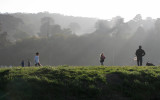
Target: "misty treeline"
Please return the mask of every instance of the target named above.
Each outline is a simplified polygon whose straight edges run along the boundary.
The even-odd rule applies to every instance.
[[[0,65],[11,65],[16,66],[20,65],[21,61],[24,60],[26,65],[28,60],[30,60],[32,65],[34,65],[34,57],[36,52],[40,52],[40,61],[42,65],[100,65],[99,61],[100,53],[103,52],[106,57],[104,64],[107,65],[136,65],[136,60],[134,62],[135,52],[139,45],[142,45],[142,49],[146,50],[146,55],[144,58],[144,64],[148,61],[158,65],[160,64],[160,45],[159,47],[160,39],[160,19],[153,19],[149,17],[143,20],[141,15],[137,14],[134,18],[126,22],[125,23],[124,18],[118,16],[113,18],[109,20],[103,20],[92,18],[66,16],[58,14],[52,14],[45,12],[44,13],[30,14],[21,13],[7,14],[0,14]]]

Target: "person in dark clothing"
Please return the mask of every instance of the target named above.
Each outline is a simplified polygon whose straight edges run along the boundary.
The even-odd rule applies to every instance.
[[[25,65],[24,60],[22,60],[21,65],[23,68]]]
[[[28,66],[31,66],[31,63],[29,59],[28,62]]]
[[[137,59],[137,64],[138,66],[142,66],[143,59],[142,58],[145,54],[145,52],[142,48],[142,46],[139,46],[139,49],[137,49],[135,55],[136,53]]]
[[[101,65],[105,65],[103,63],[105,59],[105,57],[103,53],[100,55],[100,61]]]

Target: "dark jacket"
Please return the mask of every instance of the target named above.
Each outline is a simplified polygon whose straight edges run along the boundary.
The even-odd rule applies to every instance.
[[[135,54],[136,54],[137,57],[143,57],[145,55],[145,51],[142,49],[138,49]]]
[[[100,62],[104,62],[105,58],[104,54],[103,56],[102,54],[100,57]]]

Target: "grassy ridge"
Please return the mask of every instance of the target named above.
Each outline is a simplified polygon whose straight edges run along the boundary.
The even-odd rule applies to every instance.
[[[80,66],[82,67],[74,66],[76,67],[70,66],[65,66],[51,67],[26,67],[0,68],[0,100],[57,100],[160,100],[160,67],[140,67],[134,66],[118,67],[92,66]]]

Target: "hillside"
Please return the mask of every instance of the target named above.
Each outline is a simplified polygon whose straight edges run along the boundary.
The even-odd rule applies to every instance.
[[[90,33],[94,30],[95,30],[94,26],[98,19],[94,18],[83,17],[73,16],[68,16],[60,14],[54,13],[40,12],[42,13],[18,13],[10,14],[13,16],[17,18],[23,19],[21,20],[25,23],[23,24],[30,25],[27,27],[31,26],[33,27],[29,27],[35,31],[35,32],[39,32],[39,31],[41,24],[41,19],[44,17],[49,17],[53,19],[55,23],[59,25],[63,28],[68,28],[70,24],[71,23],[76,22],[74,23],[78,23],[81,29],[80,28],[80,32],[81,34]],[[33,28],[34,26],[34,30]],[[77,32],[76,34],[78,34]]]
[[[0,100],[160,100],[160,67],[141,67],[133,66],[119,67],[91,66],[59,66],[55,67],[48,66],[44,67],[26,67],[0,68]]]

